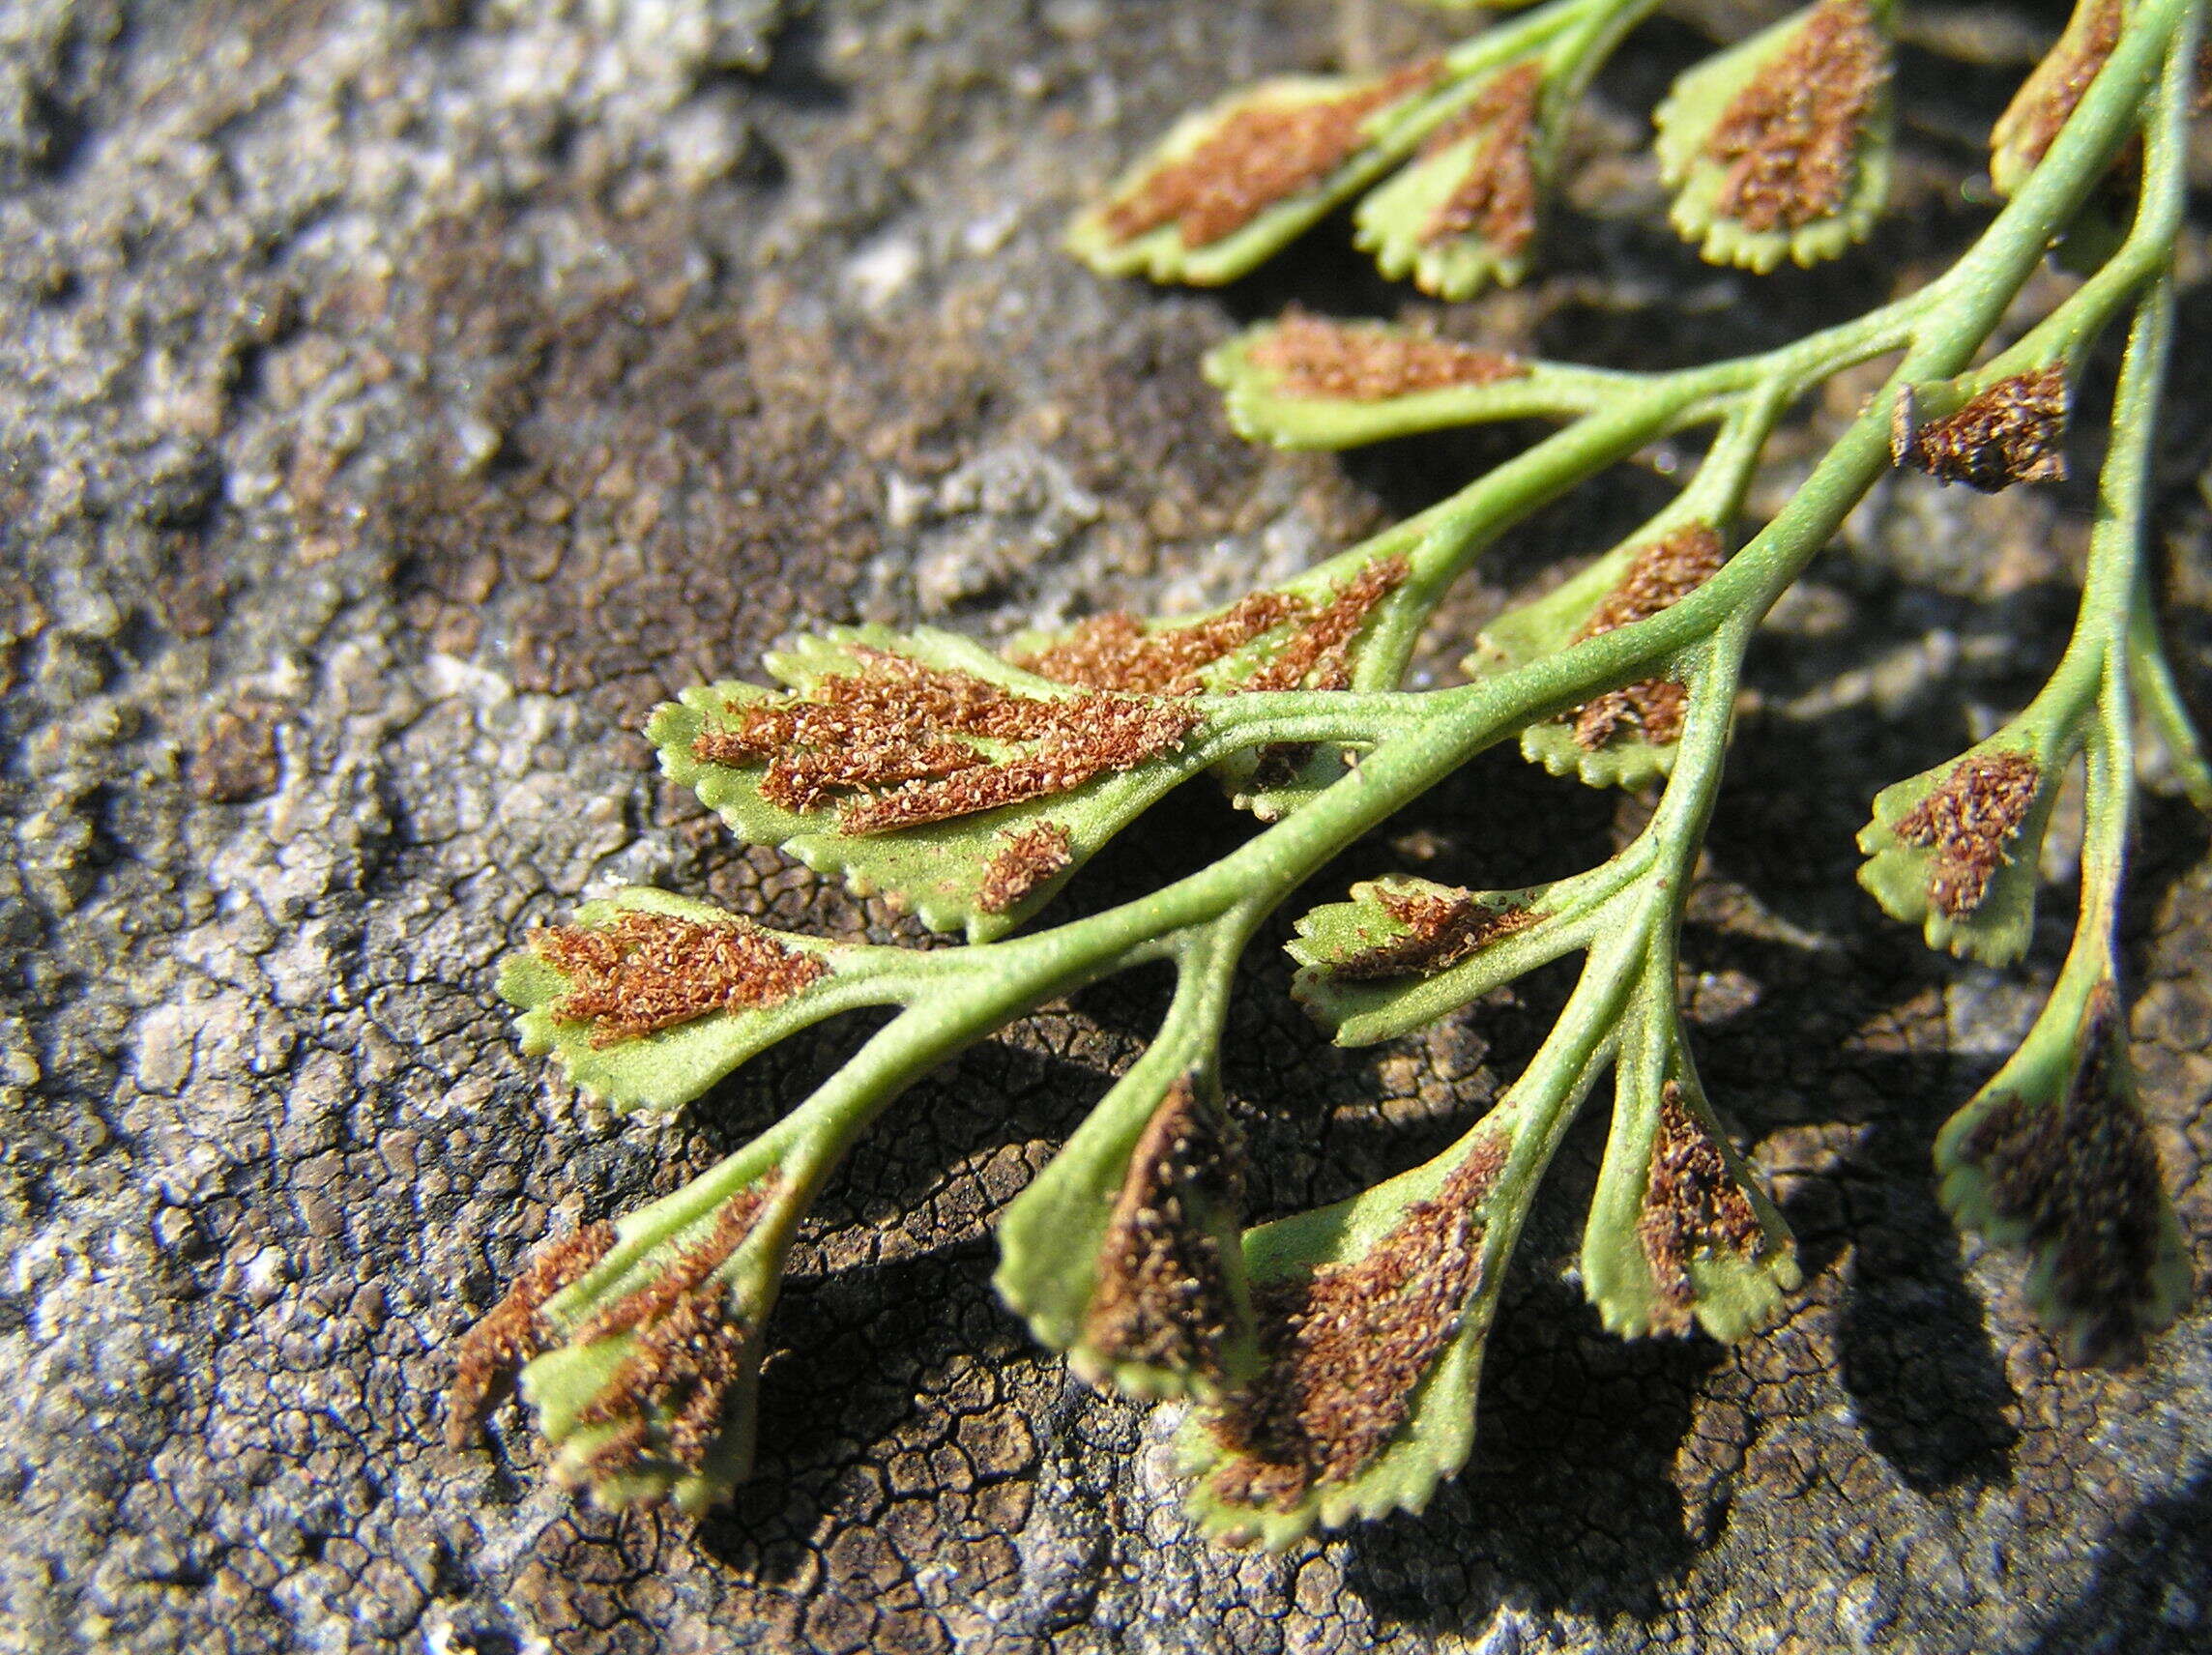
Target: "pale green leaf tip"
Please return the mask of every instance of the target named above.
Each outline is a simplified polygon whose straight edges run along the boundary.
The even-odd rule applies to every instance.
[[[1705,261],[1767,274],[1787,260],[1807,268],[1837,256],[1869,234],[1885,205],[1891,165],[1892,112],[1885,12],[1851,0],[1823,0],[1708,58],[1681,75],[1654,116],[1662,182],[1676,191],[1669,218],[1682,238],[1698,245]],[[1826,70],[1847,75],[1843,87],[1821,88],[1825,103],[1856,96],[1865,99],[1840,200],[1821,201],[1830,184],[1818,176],[1766,183],[1778,202],[1744,195],[1732,203],[1731,190],[1752,187],[1737,180],[1739,161],[1713,150],[1723,125],[1739,114],[1739,99],[1758,95],[1763,74],[1784,73],[1798,81]],[[1818,29],[1833,25],[1840,34],[1832,55],[1800,65],[1783,61]],[[1808,135],[1786,131],[1777,135],[1777,153],[1786,157],[1819,153]],[[1776,117],[1789,120],[1802,105],[1786,101]],[[1777,221],[1756,225],[1743,217],[1748,211]]]
[[[1474,229],[1440,231],[1439,217],[1450,212],[1455,194],[1476,184],[1469,170],[1484,160],[1499,160],[1484,153],[1488,128],[1466,135],[1415,160],[1361,200],[1354,213],[1354,246],[1374,255],[1380,272],[1387,280],[1411,277],[1422,292],[1452,302],[1468,300],[1491,282],[1512,287],[1525,277],[1528,268],[1528,245],[1534,228],[1532,218],[1514,226],[1507,245]],[[1528,164],[1524,155],[1502,157],[1501,164]],[[1533,214],[1533,179],[1526,211]],[[1532,130],[1524,140],[1533,142]]]
[[[1940,1199],[1959,1226],[2028,1256],[2023,1294],[2039,1322],[2052,1332],[2069,1366],[2130,1362],[2177,1318],[2193,1288],[2190,1259],[2151,1131],[2137,1098],[2123,1005],[2110,974],[2059,985],[2021,1047],[1989,1084],[1944,1124],[1935,1147]]]
[[[1886,788],[1875,798],[1871,820],[1855,840],[1865,857],[1856,879],[1893,919],[1920,926],[1929,947],[1986,964],[2002,965],[2022,957],[2032,936],[2042,840],[2056,798],[2063,754],[2036,730],[2014,727],[1998,733],[1959,758]]]

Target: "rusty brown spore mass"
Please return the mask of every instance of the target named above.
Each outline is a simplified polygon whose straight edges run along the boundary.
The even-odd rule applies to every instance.
[[[1683,1102],[1679,1084],[1665,1083],[1638,1232],[1661,1301],[1652,1318],[1652,1332],[1683,1334],[1690,1331],[1695,1292],[1689,1265],[1700,1254],[1728,1253],[1753,1258],[1764,1246],[1764,1235],[1752,1201],[1732,1175],[1719,1146],[1703,1121]]]
[[[1252,593],[1219,615],[1185,625],[1148,632],[1138,619],[1119,610],[1085,621],[1067,637],[1014,663],[1043,678],[1099,690],[1182,694],[1201,688],[1200,673],[1236,651],[1289,624],[1296,626],[1271,659],[1238,683],[1212,686],[1221,691],[1346,687],[1351,680],[1345,649],[1366,623],[1376,605],[1410,576],[1410,564],[1397,554],[1368,563],[1318,608],[1293,594]]]
[[[2023,83],[1997,124],[2025,169],[2039,163],[2117,44],[2123,21],[2121,0],[2094,0],[2080,33],[2062,41]]]
[[[698,1473],[723,1425],[723,1403],[749,1366],[755,1330],[729,1306],[727,1292],[716,1282],[693,1289],[638,1332],[633,1348],[605,1388],[576,1412],[577,1426],[614,1425],[618,1430],[596,1448],[582,1469],[588,1478],[600,1479],[642,1468],[647,1461],[663,1460],[687,1472]],[[663,1440],[656,1451],[654,1439],[656,1415]]]
[[[1857,151],[1891,72],[1889,53],[1867,0],[1824,0],[1786,46],[1732,100],[1706,140],[1706,154],[1728,168],[1714,211],[1757,233],[1797,229],[1837,213],[1847,204],[1858,162]]]
[[[1653,746],[1667,746],[1678,741],[1686,719],[1688,701],[1687,687],[1669,678],[1655,678],[1602,693],[1572,713],[1572,734],[1577,745],[1587,751],[1600,751],[1625,733],[1634,732]]]
[[[1273,658],[1238,686],[1251,691],[1281,691],[1304,687],[1326,690],[1348,689],[1352,676],[1346,649],[1366,624],[1376,606],[1410,577],[1411,566],[1404,555],[1395,554],[1369,562],[1301,624]]]
[[[1527,928],[1539,916],[1525,908],[1492,908],[1470,892],[1397,891],[1377,887],[1376,899],[1406,932],[1374,944],[1329,966],[1329,974],[1344,980],[1368,980],[1433,974],[1457,965],[1490,943]]]
[[[848,833],[864,834],[928,824],[1067,793],[1105,772],[1129,770],[1179,746],[1200,720],[1198,711],[1188,704],[1096,693],[1038,705],[1060,710],[1044,728],[1036,748],[935,781],[911,783],[881,795],[854,799],[840,806],[839,824]]]
[[[450,1447],[463,1449],[481,1427],[488,1408],[513,1372],[543,1350],[546,1332],[539,1313],[543,1304],[593,1268],[613,1248],[618,1234],[613,1224],[599,1220],[541,1248],[500,1302],[460,1340],[456,1348],[455,1375],[448,1393],[446,1437]]]
[[[722,1409],[730,1391],[746,1373],[758,1329],[731,1303],[728,1289],[714,1274],[747,1238],[779,1181],[772,1174],[722,1203],[704,1237],[677,1252],[645,1285],[606,1307],[574,1330],[569,1341],[581,1346],[628,1332],[633,1346],[597,1394],[576,1411],[577,1427],[617,1426],[616,1433],[595,1450],[583,1470],[595,1480],[642,1467],[644,1461],[657,1459],[697,1473],[723,1424]]]
[[[1978,909],[1997,869],[2005,863],[2004,844],[2019,830],[2034,801],[2043,774],[2037,760],[2023,751],[1997,751],[1970,756],[1959,763],[1924,799],[1899,819],[1893,830],[1902,842],[1935,851],[1928,896],[1936,909],[1954,919]]]
[[[890,652],[855,648],[861,671],[821,678],[808,695],[775,702],[732,702],[729,723],[703,731],[690,746],[699,761],[741,767],[768,760],[759,792],[769,803],[796,812],[816,809],[837,795],[839,827],[856,835],[923,825],[1068,792],[1106,770],[1125,770],[1177,747],[1199,722],[1197,711],[1181,700],[1103,692],[1062,697],[1027,696],[966,672],[934,668]],[[980,739],[1017,748],[999,758],[972,744]]]
[[[1068,868],[1073,862],[1073,838],[1069,828],[1060,823],[1040,822],[1019,830],[1003,834],[984,871],[975,905],[985,914],[1003,914],[1019,905],[1043,885]]]
[[[1324,1265],[1307,1278],[1266,1284],[1255,1289],[1255,1310],[1266,1366],[1254,1383],[1219,1409],[1208,1423],[1228,1460],[1209,1479],[1208,1487],[1223,1502],[1254,1508],[1292,1509],[1316,1487],[1353,1479],[1382,1453],[1409,1418],[1415,1393],[1481,1284],[1484,1225],[1478,1211],[1507,1159],[1504,1142],[1488,1137],[1445,1178],[1433,1198],[1410,1205],[1398,1224],[1355,1261]]]
[[[830,968],[818,957],[796,948],[741,916],[706,920],[631,911],[604,926],[568,925],[535,929],[528,937],[529,948],[567,979],[568,989],[549,1008],[555,1021],[590,1025],[592,1046],[603,1047],[675,1027],[715,1012],[759,1008],[780,1002],[828,975]]]
[[[1134,1149],[1099,1252],[1100,1278],[1086,1315],[1084,1341],[1113,1361],[1143,1364],[1213,1380],[1221,1378],[1234,1314],[1227,1265],[1210,1218],[1217,1213],[1234,1214],[1241,1201],[1242,1179],[1238,1152],[1226,1120],[1205,1103],[1187,1076],[1179,1078],[1159,1103]]]
[[[2062,445],[2070,404],[2064,367],[2053,364],[1996,382],[1967,400],[1954,414],[1914,426],[1902,421],[1893,439],[1893,458],[1944,480],[1964,482],[1981,492],[1994,493],[2016,482],[2063,479],[2067,473]]]
[[[1471,136],[1476,139],[1461,181],[1435,210],[1419,233],[1423,244],[1433,245],[1472,231],[1501,258],[1511,259],[1525,251],[1536,232],[1539,193],[1534,161],[1535,122],[1544,82],[1543,63],[1533,60],[1513,66],[1494,77],[1467,107],[1430,138],[1422,154],[1431,157]]]
[[[1635,552],[1621,580],[1576,630],[1574,642],[1601,635],[1668,609],[1703,585],[1727,562],[1726,544],[1712,526],[1695,521],[1681,526]],[[1652,745],[1669,745],[1679,739],[1687,708],[1687,688],[1672,679],[1657,677],[1602,693],[1569,712],[1574,739],[1586,751],[1600,750],[1627,730],[1636,730]]]
[[[1528,375],[1528,363],[1508,354],[1423,334],[1368,324],[1343,324],[1293,310],[1251,352],[1250,361],[1275,374],[1277,393],[1296,397],[1368,402],[1437,390],[1482,386]]]
[[[780,1185],[780,1177],[772,1173],[723,1202],[703,1237],[674,1253],[646,1285],[606,1306],[577,1327],[572,1338],[585,1345],[652,1322],[699,1287],[746,1240],[767,1202]]]
[[[1435,82],[1440,67],[1434,60],[1412,65],[1334,97],[1263,100],[1233,111],[1188,155],[1156,167],[1105,212],[1107,233],[1123,243],[1174,223],[1185,248],[1207,247],[1236,233],[1268,209],[1324,181],[1351,158],[1363,142],[1363,125],[1370,116]]]
[[[1084,621],[1065,638],[1015,661],[1022,668],[1058,682],[1135,693],[1186,694],[1201,688],[1200,672],[1224,656],[1306,612],[1305,601],[1290,594],[1254,592],[1217,615],[1187,624],[1148,632],[1138,618],[1124,611],[1106,612]]]
[[[1996,1217],[2023,1228],[2033,1252],[2052,1261],[2051,1294],[2069,1323],[2070,1358],[2095,1363],[2131,1361],[2140,1356],[2145,1310],[2155,1300],[2164,1188],[2157,1150],[2130,1082],[2125,1021],[2110,984],[2100,984],[2090,1000],[2081,1064],[2062,1097],[2044,1107],[2008,1094],[1974,1127],[1963,1146],[1964,1158],[1983,1171]]]

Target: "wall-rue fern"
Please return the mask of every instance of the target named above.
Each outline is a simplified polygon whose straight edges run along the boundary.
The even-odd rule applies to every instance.
[[[1324,449],[1477,421],[1543,417],[1561,428],[1433,508],[1304,574],[1172,625],[1113,613],[997,653],[950,634],[861,628],[804,638],[766,661],[781,689],[732,682],[692,690],[651,722],[663,765],[740,834],[903,903],[968,947],[910,951],[778,934],[674,894],[626,889],[528,939],[501,979],[531,1052],[554,1056],[579,1087],[623,1106],[679,1107],[795,1030],[861,1006],[896,1013],[816,1091],[752,1143],[671,1197],[552,1244],[463,1345],[450,1417],[463,1440],[512,1371],[566,1477],[611,1504],[667,1496],[692,1510],[723,1498],[750,1466],[758,1362],[793,1232],[854,1137],[917,1076],[1051,998],[1149,961],[1173,964],[1178,987],[1153,1042],[1004,1217],[998,1285],[1007,1303],[1093,1383],[1192,1403],[1179,1443],[1195,1518],[1212,1536],[1282,1546],[1315,1527],[1420,1505],[1468,1457],[1484,1341],[1530,1200],[1577,1107],[1610,1073],[1613,1121],[1583,1243],[1581,1279],[1608,1327],[1624,1336],[1751,1334],[1799,1283],[1790,1234],[1714,1119],[1676,1008],[1676,942],[1753,629],[1890,464],[1993,489],[2056,475],[2073,384],[2108,325],[2130,319],[2075,637],[2035,701],[1965,755],[1881,792],[1860,841],[1866,888],[1937,948],[2002,965],[2027,945],[2040,843],[2069,767],[2086,768],[2080,922],[2053,994],[2020,1051],[1939,1137],[1943,1195],[1959,1221],[2029,1251],[2031,1297],[2074,1357],[2123,1358],[2173,1319],[2188,1284],[2180,1239],[2131,1081],[2113,934],[2143,731],[2200,805],[2212,782],[2156,636],[2142,552],[2149,449],[2165,363],[2202,0],[2089,0],[1995,131],[1992,177],[2009,201],[1951,271],[1915,293],[1773,352],[1657,374],[1514,359],[1400,328],[1288,315],[1223,345],[1207,365],[1246,436]],[[1270,80],[1184,121],[1072,225],[1071,247],[1101,271],[1205,283],[1237,277],[1344,203],[1383,271],[1455,299],[1528,268],[1571,105],[1652,0],[1551,0],[1426,61],[1371,77]],[[1405,1034],[1549,960],[1580,954],[1583,973],[1548,1038],[1501,1101],[1444,1153],[1337,1205],[1244,1229],[1240,1146],[1217,1087],[1218,1047],[1238,958],[1262,922],[1347,846],[1488,747],[1515,738],[1529,759],[1592,784],[1657,787],[1649,825],[1602,866],[1530,889],[1462,890],[1386,872],[1297,920],[1295,994],[1347,1045]],[[1822,0],[1684,73],[1656,115],[1674,224],[1709,259],[1758,270],[1820,260],[1865,235],[1883,202],[1891,145],[1890,0]],[[1475,640],[1463,686],[1413,693],[1399,687],[1419,634],[1456,577],[1512,523],[1650,442],[1703,427],[1712,440],[1676,498],[1622,543]],[[1094,916],[1017,934],[1108,839],[1205,769],[1267,827],[1214,865]],[[1745,522],[1746,489],[1784,411],[1835,373],[1891,357],[1891,377],[1769,523]],[[2056,246],[2090,274],[2037,323],[1977,364],[2029,277]],[[2124,235],[2083,227],[2127,196]]]

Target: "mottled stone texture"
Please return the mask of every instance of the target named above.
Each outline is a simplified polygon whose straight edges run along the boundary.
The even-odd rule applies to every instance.
[[[1942,758],[2028,692],[2061,637],[2089,499],[2080,483],[1970,501],[1913,477],[1883,486],[1761,650],[1687,950],[1705,1083],[1799,1227],[1810,1281],[1788,1323],[1740,1349],[1607,1339],[1564,1275],[1600,1140],[1579,1129],[1506,1290],[1474,1466],[1426,1514],[1266,1559],[1194,1545],[1159,1452],[1169,1420],[1086,1393],[1035,1352],[989,1292],[991,1220],[1144,1038],[1161,985],[1111,985],[1038,1017],[916,1089],[827,1199],[771,1327],[759,1479],[709,1523],[598,1516],[549,1485],[511,1408],[485,1449],[442,1446],[447,1351],[539,1240],[663,1191],[757,1129],[850,1044],[842,1028],[771,1055],[678,1123],[605,1120],[519,1056],[489,988],[499,955],[595,886],[644,879],[843,936],[911,934],[768,853],[742,853],[649,775],[638,711],[806,622],[926,619],[995,636],[1033,617],[1219,599],[1426,501],[1527,434],[1480,433],[1339,460],[1259,455],[1230,438],[1194,366],[1203,346],[1294,296],[1356,314],[1398,306],[1331,238],[1226,296],[1095,282],[1054,247],[1075,198],[1226,73],[1385,63],[1434,26],[1369,3],[1120,0],[17,0],[0,9],[0,1648],[36,1651],[549,1650],[2183,1650],[2212,1636],[2212,1361],[2201,1309],[2133,1374],[2064,1374],[2016,1306],[2014,1264],[1960,1245],[1932,1200],[1931,1135],[2021,1030],[2063,941],[2063,899],[2018,973],[1932,960],[1850,886],[1850,835],[1877,785]],[[1703,270],[1667,237],[1640,123],[1699,38],[1663,22],[1604,81],[1531,285],[1446,318],[1487,345],[1653,364],[1780,340],[1936,270],[1972,225],[1957,189],[2016,72],[1908,59],[1898,216],[1840,267],[1761,282]],[[1260,949],[1225,1077],[1265,1212],[1339,1195],[1459,1132],[1529,1052],[1563,986],[1556,974],[1380,1053],[1328,1051],[1282,999],[1288,968]],[[2201,1274],[2212,1262],[2211,871],[2203,828],[2151,800],[2134,904],[2137,1058]],[[1636,811],[1498,756],[1345,860],[1316,899],[1390,867],[1504,886],[1599,857]],[[1662,485],[1632,467],[1514,537],[1439,624],[1434,659],[1453,659],[1483,614],[1632,528]],[[2160,521],[2192,692],[2207,689],[2206,511],[2182,485]],[[1119,890],[1239,830],[1201,791],[1161,848],[1107,860],[1077,888]],[[2204,309],[2193,300],[2169,476],[2201,464]],[[1858,406],[1863,376],[1810,412],[1816,436]]]

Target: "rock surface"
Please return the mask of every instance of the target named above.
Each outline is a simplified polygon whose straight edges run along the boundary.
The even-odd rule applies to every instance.
[[[2090,496],[2081,484],[1968,501],[1916,478],[1886,483],[1785,608],[1760,656],[1687,950],[1706,1084],[1771,1178],[1802,1239],[1810,1283],[1788,1322],[1740,1348],[1609,1340],[1564,1275],[1599,1139],[1572,1139],[1499,1319],[1474,1464],[1426,1513],[1268,1558],[1196,1545],[1161,1456],[1168,1419],[1087,1392],[1031,1347],[990,1292],[991,1219],[1143,1040],[1157,984],[1100,989],[984,1045],[904,1101],[818,1214],[772,1328],[758,1480],[705,1524],[596,1514],[546,1481],[518,1412],[466,1453],[441,1442],[445,1351],[545,1236],[637,1205],[742,1141],[836,1057],[838,1032],[772,1054],[681,1121],[597,1118],[517,1052],[489,985],[519,933],[605,884],[649,881],[836,934],[913,935],[769,853],[743,853],[650,775],[637,714],[807,623],[925,619],[989,635],[1094,605],[1211,602],[1428,502],[1526,433],[1424,442],[1348,459],[1262,455],[1231,438],[1195,368],[1204,346],[1295,297],[1371,313],[1400,306],[1328,234],[1238,290],[1196,297],[1094,281],[1056,252],[1058,225],[1139,144],[1230,75],[1390,60],[1436,26],[1379,5],[1072,0],[15,0],[0,28],[0,1648],[12,1650],[1644,1650],[2181,1651],[2212,1636],[2212,1319],[2201,1306],[2131,1373],[2064,1372],[2020,1311],[2014,1262],[1962,1246],[1934,1203],[1929,1142],[2030,1016],[2065,936],[2057,912],[2021,973],[1956,969],[1885,923],[1848,879],[1864,800],[2025,699],[2063,638]],[[1701,37],[1659,22],[1602,82],[1536,281],[1451,315],[1470,335],[1630,366],[1777,342],[1935,272],[1979,221],[1958,189],[2020,66],[1909,58],[1898,212],[1868,249],[1827,272],[1757,282],[1704,270],[1665,234],[1642,123]],[[1556,981],[1376,1054],[1329,1051],[1288,1006],[1279,958],[1256,958],[1227,1074],[1270,1212],[1335,1197],[1456,1135],[1534,1046]],[[2201,823],[2152,798],[2135,877],[2136,1050],[2201,1281],[2212,1266],[2212,866]],[[1355,851],[1322,897],[1390,866],[1500,886],[1599,857],[1634,810],[1493,755],[1425,812]],[[1516,535],[1438,635],[1439,662],[1487,610],[1630,528],[1661,494],[1648,468],[1615,476]],[[2161,520],[2190,689],[2204,692],[2212,624],[2205,506],[2180,487]],[[2168,456],[2179,484],[2201,463],[2208,378],[2185,360]],[[1873,385],[1854,378],[1817,407],[1784,472]],[[1188,814],[1193,856],[1238,829],[1204,800]]]

